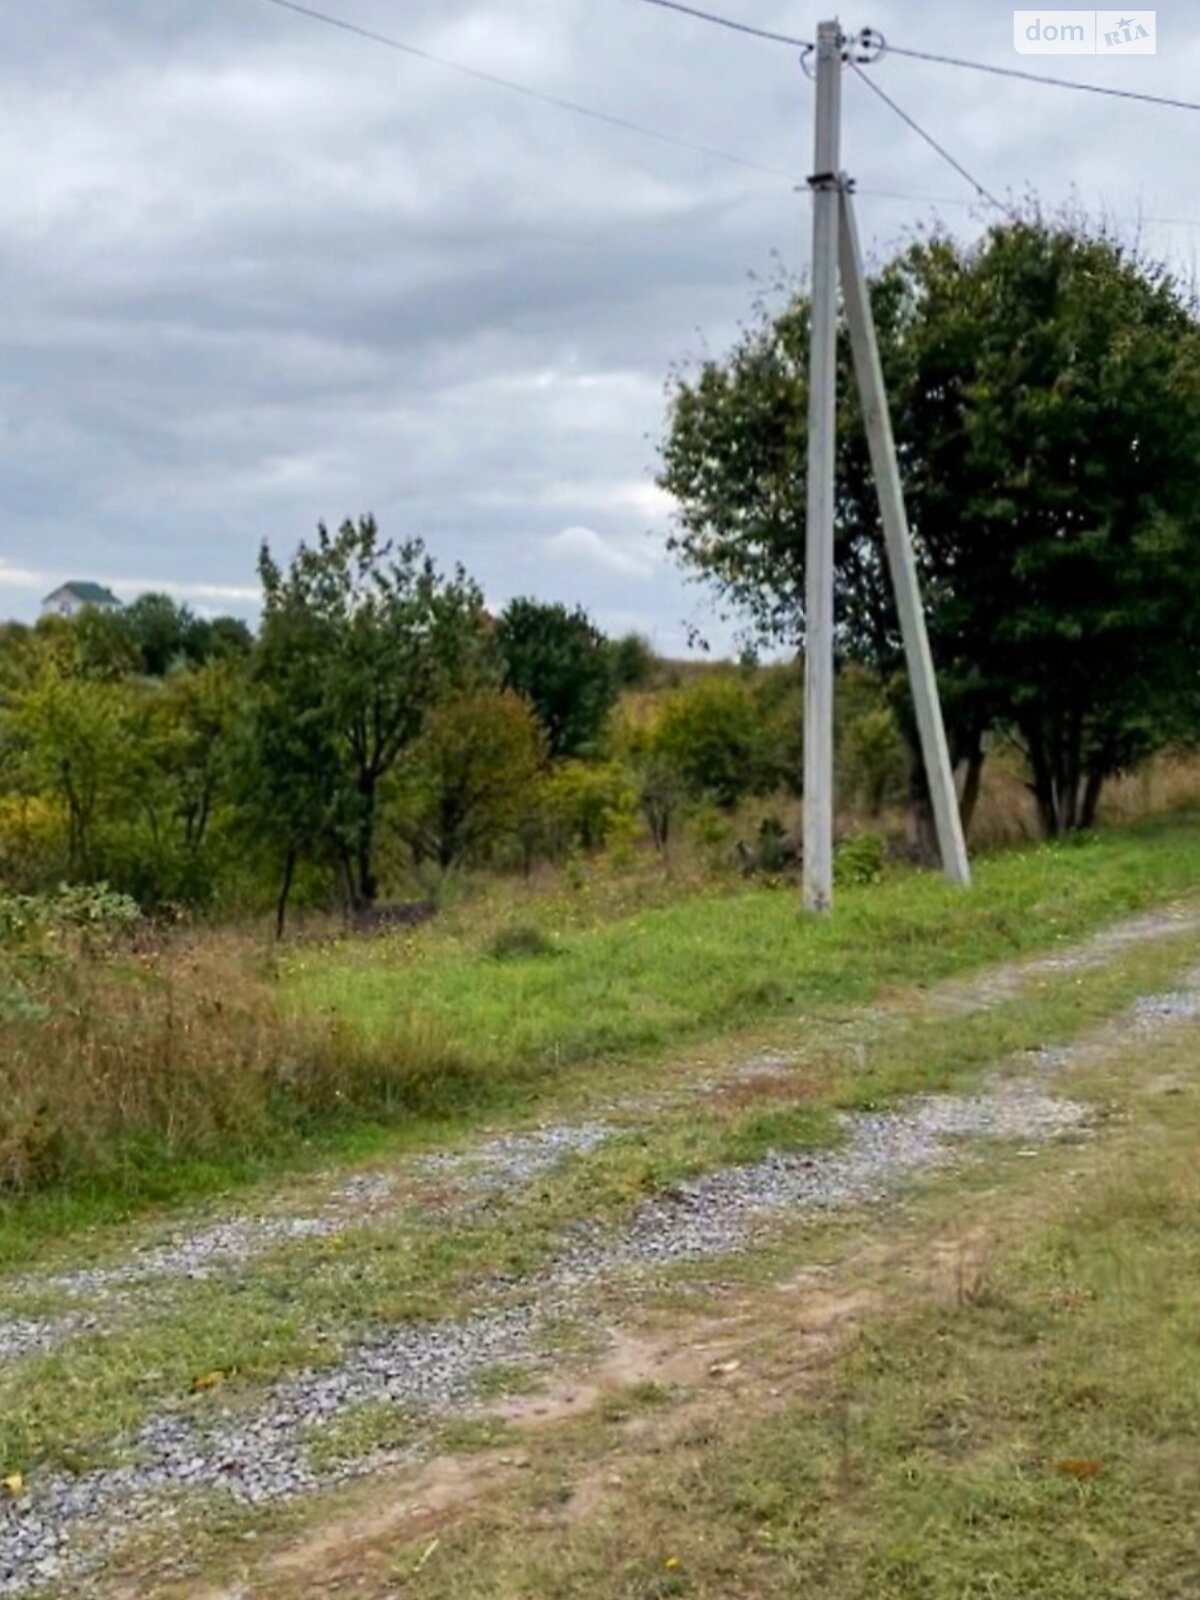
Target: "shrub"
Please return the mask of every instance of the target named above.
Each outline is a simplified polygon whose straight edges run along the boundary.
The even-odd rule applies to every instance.
[[[65,812],[61,805],[47,795],[14,794],[0,795],[0,881],[15,891],[31,892],[55,881],[67,861],[67,825]]]
[[[836,849],[834,863],[834,877],[837,884],[845,886],[874,884],[882,880],[886,856],[886,842],[881,834],[864,831],[844,840]]]
[[[566,762],[554,770],[546,785],[545,801],[550,833],[560,855],[576,846],[584,850],[600,849],[605,844],[617,820],[636,811],[637,799],[625,768],[614,762],[596,763]]]
[[[744,680],[723,676],[705,676],[678,691],[666,702],[656,734],[657,748],[672,765],[690,794],[707,797],[724,808],[732,808],[741,797],[764,787],[764,729],[760,709],[751,688]]]
[[[847,798],[860,804],[872,818],[877,817],[887,802],[900,800],[905,795],[908,779],[908,764],[904,745],[892,710],[885,705],[875,705],[848,719],[841,731],[838,754],[838,780],[840,792]]]
[[[444,872],[470,857],[483,858],[519,832],[530,795],[538,784],[545,755],[543,735],[530,703],[514,692],[483,689],[450,697],[433,709],[398,782],[397,822],[417,861],[432,860]]]

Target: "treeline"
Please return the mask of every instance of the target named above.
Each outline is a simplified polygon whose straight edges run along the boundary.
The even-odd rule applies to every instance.
[[[264,547],[262,618],[256,635],[235,619],[202,620],[164,595],[145,596],[121,612],[95,610],[0,632],[0,888],[30,894],[67,882],[104,882],[151,910],[171,905],[249,911],[274,903],[280,922],[291,899],[359,908],[469,862],[528,872],[538,861],[617,844],[669,849],[678,816],[688,807],[732,808],[744,795],[796,787],[800,760],[800,685],[795,667],[695,672],[662,693],[667,668],[638,636],[608,640],[582,611],[518,598],[495,618],[464,571],[440,572],[418,541],[391,546],[368,517],[319,534],[283,565]],[[887,713],[872,735],[881,697],[868,687],[856,736],[868,746],[861,770],[890,760],[892,785],[900,745]]]

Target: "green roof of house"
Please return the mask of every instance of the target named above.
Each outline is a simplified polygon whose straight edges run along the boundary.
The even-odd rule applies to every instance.
[[[106,587],[96,582],[83,580],[71,580],[61,585],[53,592],[57,594],[66,591],[85,604],[121,605],[119,599]]]

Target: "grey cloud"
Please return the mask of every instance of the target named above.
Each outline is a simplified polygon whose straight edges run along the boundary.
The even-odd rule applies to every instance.
[[[12,9],[0,71],[0,613],[33,614],[40,573],[168,584],[250,611],[255,551],[263,536],[285,550],[324,520],[373,508],[390,531],[424,534],[444,562],[461,559],[498,601],[520,591],[585,602],[608,627],[642,627],[669,649],[683,646],[686,621],[712,616],[662,554],[667,509],[651,487],[665,372],[674,361],[727,342],[750,306],[750,273],[804,270],[807,206],[786,180],[735,168],[537,105],[248,0],[45,0]],[[327,0],[329,10],[476,65],[800,175],[808,170],[810,92],[792,55],[624,0]],[[994,189],[1040,192],[1122,212],[1200,216],[1188,179],[1200,153],[1200,118],[1007,84],[893,58],[870,70]],[[870,192],[971,197],[960,181],[856,82],[847,86],[845,163],[861,179],[864,232],[878,255],[931,207]],[[935,0],[918,11],[890,0],[861,18],[916,46],[1013,63],[1010,8]],[[1160,12],[1163,54],[1135,63],[1053,61],[1046,69],[1187,94],[1200,64],[1200,7]],[[816,21],[779,0],[728,0],[729,13],[807,33]],[[1194,233],[1153,224],[1145,241],[1188,263]],[[956,230],[976,230],[980,215],[955,204],[940,213]]]

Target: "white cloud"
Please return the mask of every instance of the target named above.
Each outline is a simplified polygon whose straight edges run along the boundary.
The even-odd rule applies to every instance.
[[[0,588],[26,592],[46,591],[53,581],[61,581],[61,579],[51,580],[46,573],[13,565],[0,557]]]
[[[256,585],[180,581],[169,577],[127,578],[90,570],[37,569],[17,566],[0,557],[0,593],[6,590],[43,596],[71,578],[101,583],[127,602],[148,591],[171,594],[179,599],[244,607],[256,604],[261,598],[261,589]]]
[[[644,556],[610,539],[606,539],[594,529],[580,525],[564,528],[546,541],[546,548],[556,560],[578,562],[596,569],[631,577],[648,578],[654,573],[654,564]]]

